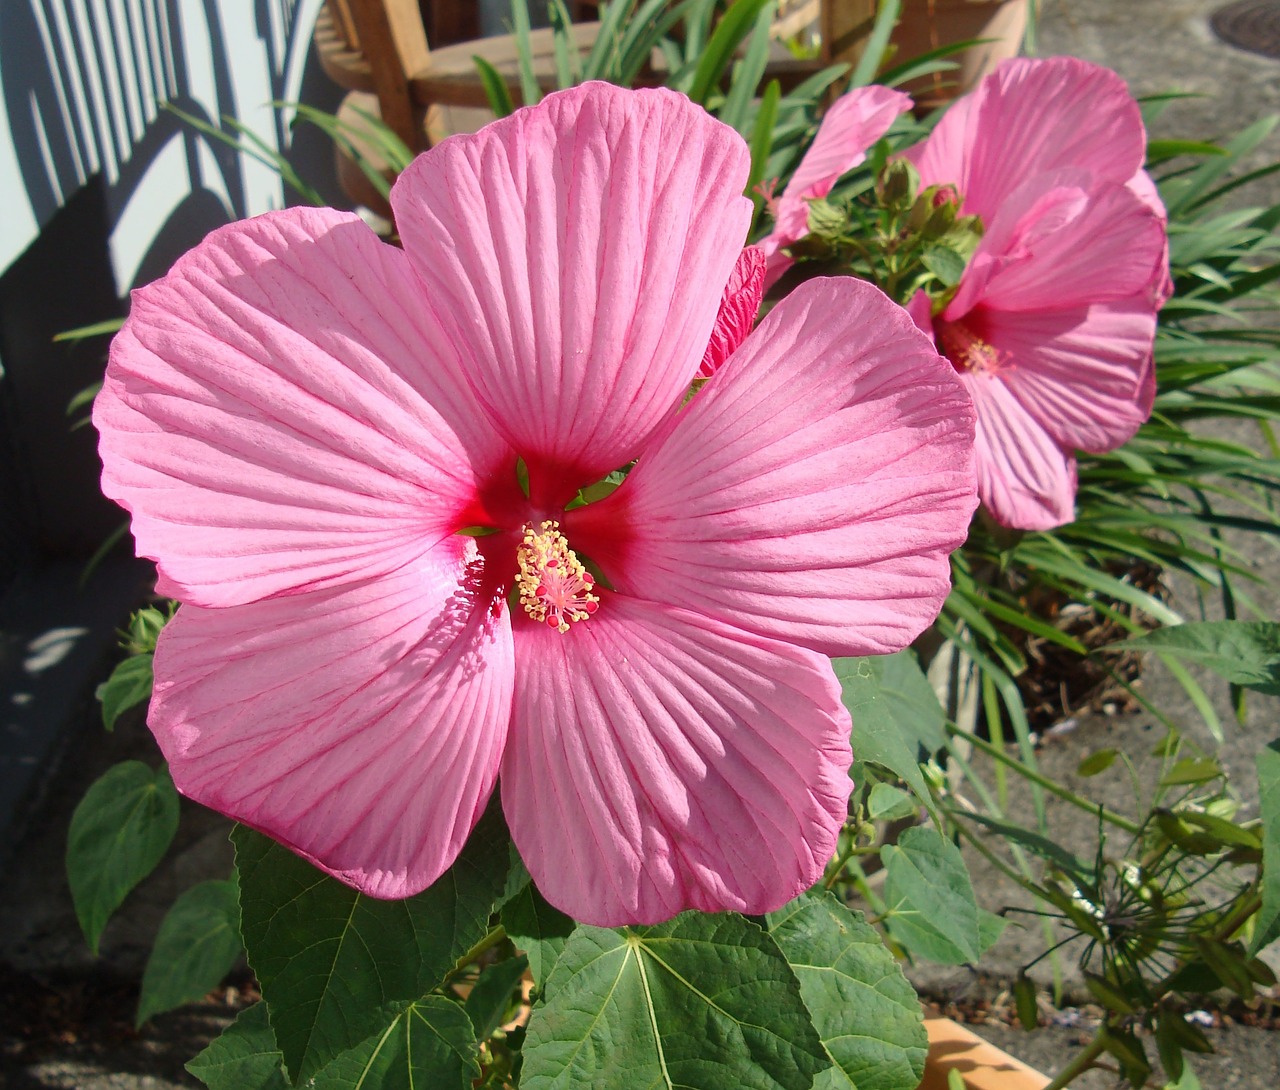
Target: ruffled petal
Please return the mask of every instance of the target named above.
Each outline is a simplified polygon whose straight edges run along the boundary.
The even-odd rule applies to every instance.
[[[733,352],[751,331],[758,313],[763,295],[766,264],[765,255],[760,248],[752,246],[743,249],[723,294],[714,329],[698,372],[699,377],[710,377]]]
[[[460,362],[506,437],[529,465],[534,502],[561,503],[578,487],[626,463],[681,396],[696,372],[749,224],[752,204],[742,194],[750,158],[742,137],[681,95],[662,89],[635,92],[593,82],[556,94],[470,135],[454,137],[421,156],[400,176],[391,199],[409,256],[423,281],[431,310],[450,333]]]
[[[598,612],[563,635],[529,622],[516,622],[517,678],[512,730],[501,773],[504,811],[520,854],[544,897],[579,921],[604,926],[657,923],[687,909],[760,913],[779,907],[815,882],[834,849],[850,791],[849,718],[829,663],[816,654],[744,633],[692,613],[605,593]]]
[[[224,609],[183,606],[161,635],[155,658],[156,686],[150,721],[180,791],[197,801],[265,832],[335,877],[377,898],[404,898],[429,886],[454,860],[492,793],[507,733],[514,680],[511,632],[501,601],[486,591],[482,564],[471,543],[454,537],[418,564],[379,579]]]
[[[991,375],[973,374],[964,376],[965,385],[972,396],[977,413],[976,450],[979,495],[984,507],[1000,525],[1023,530],[1046,530],[1073,521],[1076,489],[1075,459],[1056,444],[1038,423],[1026,412],[1001,380]]]
[[[943,314],[947,320],[957,319],[979,303],[1003,310],[1045,310],[1073,308],[1142,294],[1153,295],[1167,269],[1165,226],[1151,208],[1123,185],[1096,185],[1080,171],[1064,170],[1034,178],[1016,190],[987,226],[986,233],[962,279],[959,290]]]
[[[784,191],[785,197],[811,199],[826,197],[840,177],[864,161],[868,149],[886,133],[896,118],[912,108],[912,98],[907,94],[877,84],[853,89],[836,100],[824,115],[813,140]]]
[[[131,316],[113,343],[105,384],[93,407],[104,467],[103,491],[131,511],[139,553],[159,562],[161,593],[206,606],[223,606],[392,570],[427,549],[477,508],[482,482],[513,457],[465,388],[439,361],[440,331],[423,312],[421,290],[401,251],[380,242],[354,215],[300,207],[233,224],[212,234],[160,280],[134,294]]]
[[[606,499],[565,514],[568,540],[594,560],[616,588],[634,596],[697,610],[733,625],[835,655],[883,654],[902,648],[934,620],[949,589],[949,553],[963,541],[976,503],[972,458],[973,410],[953,368],[939,357],[908,315],[873,287],[848,277],[807,281],[783,300],[686,408],[661,431],[620,488]]]
[[[1112,450],[1128,440],[1150,414],[1151,359],[1157,320],[1147,296],[1120,302],[1099,304],[1077,310],[1024,312],[980,311],[967,316],[966,323],[980,322],[981,334],[1008,361],[998,376],[1026,411],[1060,447],[1099,453]]]
[[[1018,186],[1035,175],[1068,167],[1089,171],[1097,180],[1123,185],[1141,168],[1145,154],[1145,133],[1139,109],[1123,80],[1111,70],[1072,57],[1010,59],[1005,61],[972,92],[948,110],[927,140],[906,153],[920,172],[923,185],[954,183],[963,196],[962,213],[981,215],[986,221],[997,213]]]

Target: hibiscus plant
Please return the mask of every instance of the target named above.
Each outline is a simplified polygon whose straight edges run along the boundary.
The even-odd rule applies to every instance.
[[[561,60],[561,90],[543,98],[525,58],[523,110],[490,72],[496,122],[406,162],[389,194],[399,246],[332,208],[294,207],[219,229],[134,298],[94,404],[107,494],[127,509],[139,553],[157,562],[159,606],[134,617],[125,660],[101,691],[107,725],[142,703],[165,762],[121,764],[93,786],[72,821],[67,868],[90,945],[173,839],[180,793],[234,819],[235,873],[184,893],[160,928],[138,1020],[203,995],[245,952],[263,996],[189,1066],[209,1087],[837,1087],[913,1090],[928,1041],[901,959],[976,965],[1012,920],[1041,920],[1046,943],[1012,988],[1022,1022],[1037,1024],[1041,969],[1071,954],[1105,1015],[1094,1039],[1052,1084],[1105,1061],[1142,1086],[1157,1060],[1171,1083],[1209,1042],[1183,1015],[1181,997],[1225,987],[1244,997],[1275,981],[1258,954],[1280,935],[1280,742],[1258,757],[1262,816],[1245,821],[1222,765],[1166,716],[1154,788],[1114,749],[1091,755],[1080,776],[1130,766],[1136,808],[1123,814],[1039,771],[1035,732],[1049,727],[1027,678],[1047,647],[1139,699],[1122,655],[1160,653],[1217,732],[1224,730],[1184,661],[1247,689],[1280,696],[1280,626],[1253,619],[1233,530],[1275,535],[1276,332],[1239,321],[1275,279],[1275,210],[1218,213],[1227,171],[1263,135],[1257,127],[1225,147],[1147,143],[1142,107],[1113,73],[1069,58],[1008,61],[947,111],[919,121],[895,81],[947,67],[946,51],[877,74],[898,4],[885,3],[865,57],[787,92],[762,82],[772,4],[741,0],[716,24],[710,0],[601,6],[615,49]],[[1184,624],[1159,579],[1172,570],[1219,594],[1227,620]],[[1006,876],[1011,894],[997,914],[979,904],[960,845]],[[1084,857],[1054,835],[1050,804],[1089,815],[1097,850]],[[1230,416],[1259,420],[1267,455],[1192,425]],[[669,88],[627,89],[656,47],[666,54]],[[1009,778],[1027,785],[1027,815],[1010,809]]]

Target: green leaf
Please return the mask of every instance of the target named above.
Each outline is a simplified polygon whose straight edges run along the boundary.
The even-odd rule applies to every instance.
[[[315,1090],[351,1090],[363,1087],[379,1090],[468,1090],[481,1073],[471,1021],[461,1005],[441,996],[431,995],[407,1005],[386,1028],[330,1062],[307,1085]]]
[[[1223,775],[1223,771],[1216,761],[1210,758],[1184,758],[1176,762],[1169,771],[1160,781],[1160,786],[1174,786],[1204,783]]]
[[[872,83],[887,51],[892,33],[898,21],[901,7],[901,0],[881,0],[873,27],[849,81],[849,89]]]
[[[687,92],[688,97],[703,106],[728,66],[738,46],[751,30],[757,19],[761,10],[769,0],[736,0],[720,18],[702,54],[694,74],[692,83]]]
[[[108,679],[96,688],[95,697],[101,703],[104,726],[109,731],[113,730],[118,717],[129,708],[149,700],[153,684],[152,654],[139,654],[126,659],[117,665]]]
[[[1219,621],[1189,623],[1157,629],[1140,637],[1111,644],[1109,648],[1164,652],[1205,666],[1231,683],[1273,695],[1280,695],[1280,622]]]
[[[887,870],[883,896],[891,914],[887,922],[893,935],[915,954],[946,964],[961,964],[975,961],[990,943],[983,929],[993,926],[980,915],[969,876],[959,849],[932,828],[916,827],[904,832],[896,845],[887,845],[880,854]]]
[[[234,880],[203,882],[184,892],[173,904],[162,922],[144,972],[136,1021],[139,1026],[151,1016],[200,999],[216,986],[234,966],[243,951],[239,933],[238,885]]]
[[[738,915],[685,913],[662,925],[611,930],[582,925],[574,931],[547,982],[545,1003],[533,1010],[523,1048],[522,1090],[698,1087],[702,1090],[807,1090],[829,1062],[803,1002],[799,984],[774,940],[755,924]]]
[[[1258,754],[1256,761],[1259,785],[1260,807],[1262,822],[1263,854],[1261,880],[1262,905],[1256,917],[1254,934],[1248,953],[1253,956],[1280,937],[1280,740],[1272,742]]]
[[[1114,763],[1118,756],[1118,750],[1111,748],[1105,748],[1092,753],[1081,761],[1077,768],[1077,775],[1086,778],[1099,774],[1109,768]]]
[[[530,880],[501,907],[501,917],[504,928],[514,944],[528,955],[529,967],[536,986],[542,987],[565,946],[575,926],[573,920],[546,902]]]
[[[876,783],[872,787],[868,797],[867,808],[869,816],[875,821],[891,821],[912,816],[918,812],[917,803],[910,795],[888,784]]]
[[[242,1011],[234,1022],[186,1065],[186,1070],[201,1081],[211,1090],[288,1090],[289,1083],[282,1069],[282,1056],[278,1049],[268,1020],[266,1004],[260,1002]]]
[[[502,118],[510,115],[515,109],[506,81],[491,63],[479,55],[473,55],[471,59],[476,68],[487,97],[489,101],[489,105],[496,118]]]
[[[844,1077],[827,1080],[831,1085],[862,1090],[902,1090],[920,1083],[928,1044],[918,997],[876,931],[829,893],[810,892],[768,916],[768,927],[799,981],[802,996],[825,1047]]]
[[[178,829],[179,801],[166,765],[154,771],[139,761],[126,761],[114,766],[91,786],[72,816],[66,852],[66,869],[77,916],[90,948],[96,956],[103,927],[131,890],[156,867]]]
[[[833,660],[833,666],[853,722],[852,744],[855,757],[861,761],[879,764],[899,776],[925,801],[930,797],[919,767],[919,757],[945,747],[944,713],[932,688],[910,652],[904,651],[893,655]]]
[[[944,246],[931,246],[924,249],[921,255],[921,262],[944,286],[951,287],[959,283],[966,266],[965,258],[954,250]]]
[[[248,956],[270,1008],[271,1022],[288,1071],[300,1082],[386,1024],[387,1013],[397,1001],[415,1000],[438,984],[460,956],[485,936],[492,907],[504,887],[509,860],[509,842],[496,806],[491,804],[456,863],[428,891],[401,901],[374,900],[326,876],[283,847],[240,825],[233,832],[241,892],[242,931]]]
[[[465,1001],[465,1009],[473,1024],[475,1035],[478,1040],[486,1040],[501,1025],[508,1020],[507,1015],[518,987],[528,966],[528,959],[523,955],[492,963],[483,970]]]
[[[1020,825],[976,813],[967,813],[965,817],[989,828],[1007,839],[1024,847],[1068,876],[1078,886],[1092,886],[1096,880],[1094,868],[1057,843]]]

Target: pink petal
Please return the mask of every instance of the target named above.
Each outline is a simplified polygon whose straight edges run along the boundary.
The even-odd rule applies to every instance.
[[[713,332],[698,372],[699,377],[710,377],[733,352],[752,330],[763,297],[766,260],[762,250],[753,246],[743,250],[725,288]]]
[[[840,177],[864,161],[867,150],[886,133],[896,118],[912,108],[911,96],[876,84],[853,89],[836,100],[826,112],[812,142],[784,191],[787,197],[809,199],[826,197]]]
[[[441,335],[424,313],[420,289],[401,252],[380,242],[356,217],[335,211],[295,208],[222,228],[181,259],[167,276],[134,294],[131,316],[113,343],[105,383],[93,409],[104,467],[103,490],[131,511],[139,553],[160,562],[160,593],[218,607],[393,569],[425,551],[478,506],[480,482],[515,459],[440,357]]]
[[[606,926],[656,923],[687,909],[760,913],[779,907],[815,882],[834,849],[850,791],[849,718],[829,664],[816,654],[745,633],[692,613],[605,593],[598,612],[563,635],[544,626],[516,621],[517,677],[512,733],[501,772],[503,805],[514,840],[538,887],[549,901],[582,922]]]
[[[742,138],[682,96],[666,90],[630,91],[592,82],[558,94],[470,135],[454,137],[420,157],[399,178],[391,198],[408,254],[423,281],[431,310],[448,331],[463,367],[511,444],[528,461],[534,502],[564,502],[576,488],[628,462],[693,379],[712,330],[719,303],[748,229],[752,204],[743,196],[750,156]]]
[[[972,92],[949,109],[927,140],[906,153],[920,171],[923,185],[954,183],[965,199],[961,211],[991,219],[1020,184],[1037,174],[1069,167],[1088,171],[1098,180],[1124,185],[1141,167],[1145,156],[1145,133],[1139,109],[1123,81],[1113,71],[1071,57],[1017,58],[1005,61]]]
[[[1073,521],[1076,482],[1075,459],[1058,445],[1022,407],[999,378],[988,374],[965,374],[965,385],[972,396],[977,413],[976,450],[979,494],[984,507],[1001,525],[1022,530],[1046,530]]]
[[[957,293],[943,314],[947,320],[957,319],[979,303],[1003,310],[1066,309],[1146,293],[1151,295],[1165,272],[1166,236],[1164,226],[1152,210],[1123,185],[1094,185],[1078,171],[1067,170],[1038,176],[1017,189],[991,221]]]
[[[1147,297],[1113,303],[1102,303],[1074,310],[1026,312],[987,311],[970,315],[966,322],[983,317],[983,335],[1009,362],[998,375],[1020,404],[1059,446],[1099,453],[1112,450],[1128,440],[1150,414],[1151,359],[1157,320]]]
[[[1167,225],[1167,211],[1154,181],[1145,170],[1140,170],[1127,182],[1127,187],[1149,208],[1156,214],[1162,224]],[[1174,286],[1169,269],[1167,237],[1161,266],[1163,274],[1155,286],[1155,304],[1157,309],[1163,306],[1174,293]]]
[[[932,311],[932,301],[926,292],[922,290],[918,290],[906,304],[905,309],[915,325],[933,341],[934,337]]]
[[[858,655],[890,652],[904,647],[934,619],[949,589],[949,553],[964,540],[975,502],[972,460],[972,409],[955,373],[903,311],[873,287],[850,278],[820,278],[802,284],[777,306],[727,363],[657,437],[620,488],[605,500],[565,514],[568,540],[598,563],[615,588],[635,596],[704,612],[739,627],[832,654]]]
[[[416,564],[379,579],[224,609],[183,606],[160,638],[155,661],[156,684],[150,722],[181,792],[214,809],[256,827],[339,879],[377,898],[405,897],[428,887],[455,859],[492,792],[508,729],[514,673],[510,625],[488,593],[473,543],[456,537]]]

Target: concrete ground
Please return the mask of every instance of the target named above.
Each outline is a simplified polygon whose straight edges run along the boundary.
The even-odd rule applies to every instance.
[[[184,805],[180,839],[161,870],[137,891],[103,937],[101,958],[92,959],[80,935],[62,877],[62,858],[70,812],[88,784],[110,764],[130,756],[154,762],[154,750],[139,716],[129,716],[111,736],[101,732],[92,705],[86,699],[83,732],[16,853],[0,892],[0,1084],[18,1090],[53,1087],[93,1090],[143,1090],[195,1085],[181,1065],[232,1018],[237,994],[158,1018],[138,1032],[131,1027],[135,987],[155,928],[174,896],[200,877],[224,877],[232,865],[223,822],[196,807]],[[1206,23],[1218,0],[1045,0],[1039,52],[1073,54],[1116,68],[1138,94],[1178,89],[1203,96],[1172,104],[1153,135],[1202,139],[1227,136],[1261,116],[1280,111],[1280,63],[1224,46],[1213,38]],[[1280,1085],[1280,1036],[1237,1025],[1212,1031],[1221,1055],[1195,1060],[1202,1083],[1232,1090],[1273,1090]],[[1084,717],[1044,748],[1041,759],[1046,771],[1070,782],[1081,755],[1103,746],[1116,745],[1140,760],[1160,734],[1149,716]],[[1004,982],[1040,949],[1037,928],[1011,929],[985,964],[981,980],[965,970],[911,970],[917,985],[937,999],[998,999]],[[1254,699],[1247,728],[1235,728],[1228,718],[1225,686],[1205,679],[1228,727],[1221,755],[1244,797],[1257,803],[1252,758],[1260,746],[1280,734],[1280,701]],[[978,1029],[1043,1071],[1061,1066],[1088,1030],[1080,1025],[1051,1027],[1030,1035],[997,1024]],[[1207,746],[1212,743],[1179,687],[1154,668],[1143,677],[1146,693]],[[1055,833],[1070,829],[1082,852],[1092,850],[1094,825],[1064,804],[1049,809]],[[1250,548],[1269,585],[1261,605],[1275,617],[1280,574],[1274,549],[1256,541]],[[1132,804],[1132,790],[1122,772],[1114,770],[1088,784],[1121,810]],[[975,882],[990,909],[1003,908],[1012,898],[974,858]],[[1195,614],[1194,588],[1176,585],[1176,608]],[[1280,200],[1280,182],[1241,197],[1268,204]],[[1280,158],[1280,140],[1273,136],[1255,156],[1254,165]],[[1113,1084],[1113,1077],[1098,1072],[1075,1084],[1087,1090]]]

